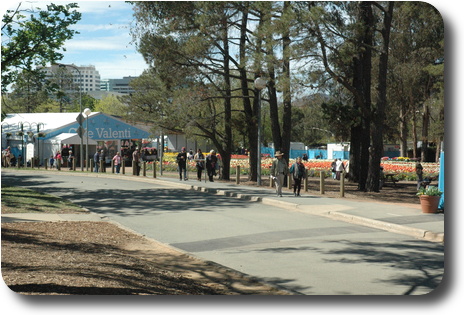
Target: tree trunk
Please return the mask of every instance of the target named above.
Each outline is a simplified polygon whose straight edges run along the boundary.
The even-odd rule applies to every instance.
[[[350,155],[349,180],[352,182],[358,183],[359,181],[361,162],[360,164],[361,150],[360,152],[361,146],[361,142],[360,142],[362,135],[362,129],[360,125],[356,125],[351,127],[350,150]]]
[[[290,64],[290,60],[291,54],[290,47],[291,41],[289,31],[289,27],[282,28],[285,30],[282,37],[283,65],[283,71],[282,76],[283,82],[283,106],[282,129],[282,152],[286,155],[284,155],[289,162],[290,154],[290,145],[292,129],[292,117],[291,94],[291,85]],[[288,10],[288,9],[291,4],[289,1],[284,1],[284,12]]]
[[[257,153],[258,139],[258,125],[257,121],[258,103],[258,96],[259,91],[255,89],[255,96],[253,100],[253,106],[250,116],[250,113],[247,114],[247,129],[249,145],[249,162],[250,166],[249,175],[249,179],[252,181],[257,181],[258,151]]]
[[[422,134],[421,155],[421,159],[423,162],[427,162],[428,141],[428,137],[429,121],[430,113],[429,106],[425,104],[424,104],[422,116]]]
[[[373,31],[374,19],[372,11],[372,4],[369,2],[360,2],[360,10],[359,21],[363,27],[358,39],[359,53],[353,60],[354,70],[353,85],[357,91],[356,105],[359,109],[361,117],[359,136],[362,138],[359,141],[360,145],[359,152],[359,165],[354,167],[359,170],[358,179],[358,189],[365,192],[368,174],[370,139],[371,107],[371,81],[372,59],[372,51]]]
[[[227,23],[224,23],[223,28],[224,35],[223,33],[224,59],[224,90],[226,97],[224,100],[224,119],[225,137],[223,147],[224,151],[221,155],[223,166],[223,179],[229,180],[230,176],[230,158],[232,150],[232,127],[231,123],[232,119],[231,92],[231,82],[230,75],[229,58],[230,60],[229,45],[228,30]]]
[[[394,2],[390,2],[389,5],[388,11],[385,11],[383,28],[381,32],[383,40],[383,45],[379,59],[378,85],[377,90],[377,98],[376,107],[373,116],[372,132],[371,136],[372,142],[372,150],[370,150],[369,172],[368,177],[367,190],[373,192],[379,192],[380,174],[380,164],[384,149],[383,146],[383,133],[385,118],[385,112],[387,105],[387,81],[388,59],[388,53],[390,37],[390,31]]]
[[[413,110],[413,128],[412,132],[413,134],[413,158],[417,158],[418,157],[417,148],[418,139],[417,134],[417,127],[416,116],[416,112],[417,111]]]
[[[400,155],[403,157],[407,157],[408,154],[407,149],[408,131],[409,133],[407,118],[406,109],[404,105],[402,105],[400,111],[400,142],[401,140],[400,147]]]

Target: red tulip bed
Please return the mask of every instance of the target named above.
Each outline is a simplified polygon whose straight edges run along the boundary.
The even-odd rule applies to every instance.
[[[396,160],[382,160],[381,165],[385,174],[395,174],[395,179],[400,180],[413,181],[417,180],[415,170],[415,166],[416,162],[412,161]],[[331,164],[334,160],[325,160],[316,159],[312,160],[309,160],[304,163],[310,177],[320,176],[320,171],[325,172],[327,177],[331,176]],[[237,166],[240,166],[240,173],[246,176],[249,172],[249,160],[247,155],[232,155],[230,167],[231,175],[235,175]],[[424,173],[424,177],[436,177],[439,172],[439,163],[427,163],[423,162],[422,164]],[[163,159],[163,171],[177,171],[177,164],[175,160],[174,154],[166,154]],[[269,175],[272,164],[273,158],[269,157],[263,157],[261,163],[262,176]],[[188,165],[189,171],[195,171],[196,162],[190,161]],[[295,161],[290,159],[289,166]],[[149,162],[148,169],[152,168]],[[347,161],[344,162],[346,166]]]
[[[382,161],[381,166],[386,174],[395,174],[395,178],[399,180],[409,180],[413,181],[417,180],[415,169],[415,162],[387,161]],[[309,176],[319,176],[321,171],[325,172],[327,176],[331,176],[331,169],[332,160],[309,160],[304,163]],[[439,170],[439,163],[421,163],[424,169],[424,177],[430,176],[431,177],[437,177]],[[238,164],[241,168],[241,173],[246,174],[249,167],[248,159],[231,159],[231,173],[235,174],[235,168]],[[262,159],[262,174],[267,175],[269,174],[273,159],[271,158]],[[295,161],[291,160],[289,166]],[[344,161],[346,166],[347,161]]]

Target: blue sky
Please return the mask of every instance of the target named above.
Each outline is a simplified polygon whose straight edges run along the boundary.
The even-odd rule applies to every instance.
[[[73,63],[80,65],[95,65],[102,78],[121,78],[124,76],[139,76],[146,67],[146,64],[140,54],[136,52],[135,46],[131,44],[130,25],[133,19],[132,6],[122,1],[78,1],[82,15],[81,21],[76,24],[75,29],[81,33],[77,35],[65,45],[67,51],[62,62],[67,63]]]
[[[143,59],[140,54],[136,52],[135,46],[131,44],[130,28],[130,24],[133,20],[133,15],[132,6],[122,1],[71,1],[54,1],[52,2],[58,4],[78,3],[79,7],[78,11],[82,13],[82,19],[75,25],[71,28],[81,33],[74,36],[74,38],[66,42],[65,47],[64,58],[59,62],[69,64],[73,63],[78,66],[85,65],[94,65],[99,72],[102,79],[117,78],[121,78],[125,76],[139,76],[147,67]],[[52,1],[33,1],[29,2],[23,2],[23,7],[39,7],[43,8]],[[17,3],[8,5],[8,9],[17,6]]]

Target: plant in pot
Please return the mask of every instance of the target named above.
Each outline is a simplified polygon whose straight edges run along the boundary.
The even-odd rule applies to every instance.
[[[426,188],[421,187],[418,192],[417,195],[419,196],[422,210],[423,213],[435,213],[438,211],[438,207],[441,196],[444,193],[437,188],[439,187],[433,186],[429,186]]]

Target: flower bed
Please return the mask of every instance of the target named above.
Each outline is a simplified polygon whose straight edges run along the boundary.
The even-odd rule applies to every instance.
[[[402,180],[416,181],[417,177],[415,171],[415,166],[416,162],[412,161],[407,161],[400,159],[396,159],[394,160],[382,160],[381,165],[384,169],[384,173],[395,174],[395,179]],[[315,159],[304,162],[305,167],[308,171],[308,175],[312,177],[320,177],[320,172],[324,172],[326,177],[331,176],[331,166],[332,160],[325,160]],[[240,165],[240,172],[243,176],[249,174],[249,161],[248,156],[237,156],[233,155],[231,160],[230,169],[231,175],[236,175],[236,167]],[[169,172],[177,172],[177,164],[176,159],[177,153],[165,153],[163,159],[163,170]],[[438,176],[440,164],[438,163],[421,163],[423,167],[424,177],[434,177]],[[261,172],[264,177],[270,174],[270,170],[274,159],[264,157],[261,162]],[[196,161],[189,161],[187,167],[189,171],[195,171]],[[149,162],[146,167],[151,170],[151,165]],[[290,167],[294,160],[290,160],[289,165]]]

